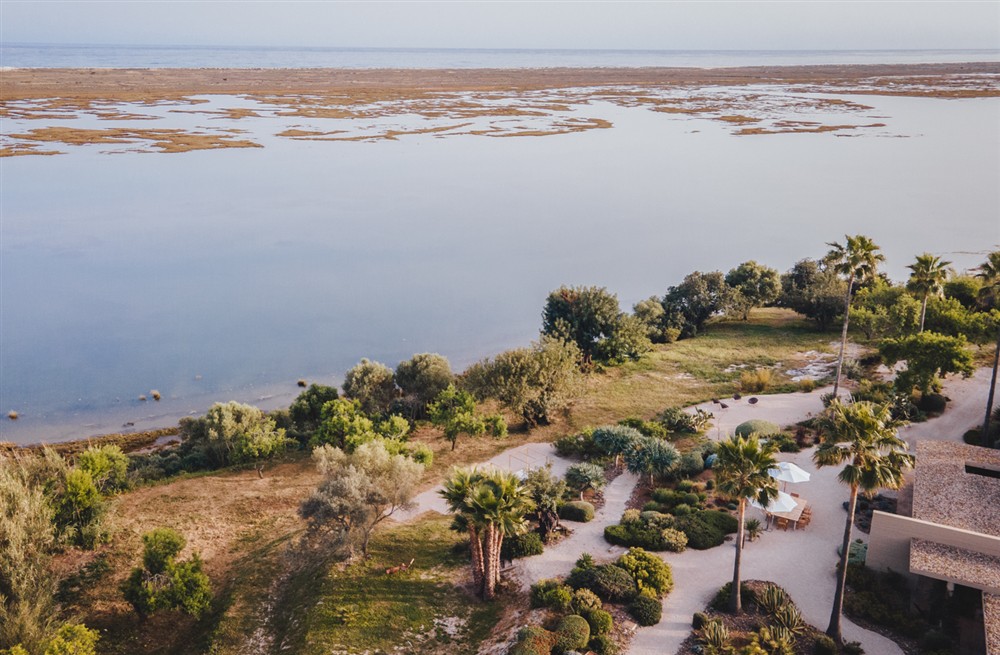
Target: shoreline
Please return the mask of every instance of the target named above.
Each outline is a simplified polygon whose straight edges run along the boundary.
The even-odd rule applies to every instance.
[[[724,67],[720,68],[652,67],[621,68],[607,67],[575,68],[464,69],[322,68],[8,68],[0,78],[0,102],[56,97],[113,100],[134,100],[202,94],[272,94],[375,90],[405,92],[521,90],[599,86],[637,86],[785,84],[851,84],[886,77],[936,78],[959,75],[1000,75],[1000,62],[971,62],[920,64],[864,64]],[[963,97],[1000,96],[997,85]],[[898,93],[891,89],[879,89],[885,93]]]

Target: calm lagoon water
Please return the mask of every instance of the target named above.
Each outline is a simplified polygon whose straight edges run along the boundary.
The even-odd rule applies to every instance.
[[[21,419],[0,425],[0,439],[26,443],[115,431],[128,421],[142,427],[167,425],[218,400],[238,399],[269,407],[289,403],[298,377],[335,383],[363,355],[393,365],[416,352],[441,352],[456,367],[536,338],[544,296],[561,284],[605,286],[619,294],[623,307],[664,290],[692,270],[724,270],[752,258],[785,271],[798,259],[824,255],[826,242],[863,231],[883,247],[890,276],[903,280],[914,255],[927,250],[969,268],[1000,242],[1000,99],[856,98],[875,108],[853,122],[888,124],[853,138],[813,133],[739,137],[721,123],[599,103],[577,109],[578,115],[612,120],[614,128],[547,137],[500,138],[418,135],[377,142],[303,142],[274,137],[289,121],[262,117],[238,124],[266,147],[168,154],[116,153],[108,146],[60,147],[66,156],[0,158],[0,409],[20,411]],[[176,124],[207,124],[205,116],[175,116]],[[164,394],[160,403],[137,401],[153,388]]]

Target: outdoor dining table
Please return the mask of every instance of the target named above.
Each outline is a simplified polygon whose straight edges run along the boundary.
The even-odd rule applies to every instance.
[[[780,518],[786,519],[793,523],[793,529],[797,529],[797,524],[808,504],[806,500],[801,498],[796,497],[794,499],[796,504],[795,508],[786,512],[769,512],[770,516]]]

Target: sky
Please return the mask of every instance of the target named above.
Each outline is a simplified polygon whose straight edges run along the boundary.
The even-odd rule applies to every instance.
[[[93,1],[0,0],[0,40],[6,43],[34,43],[437,48],[698,49],[757,50],[812,49],[1000,49],[1000,0],[972,1],[833,1],[811,0],[768,2],[742,1],[586,2],[566,1],[400,2],[266,1],[252,2],[127,0]]]

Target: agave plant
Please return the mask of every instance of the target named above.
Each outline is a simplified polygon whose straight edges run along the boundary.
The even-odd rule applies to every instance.
[[[787,595],[781,588],[775,585],[767,585],[758,595],[756,601],[759,607],[771,616],[777,616],[778,611],[789,604]]]
[[[791,603],[787,603],[781,607],[774,613],[774,617],[778,625],[784,628],[793,635],[800,635],[804,630],[804,623],[799,610]]]
[[[729,634],[728,630],[721,620],[716,619],[706,622],[699,631],[699,639],[705,646],[717,649],[721,649],[725,647],[729,640]]]
[[[768,655],[794,655],[795,635],[784,628],[779,626],[762,626],[752,637],[752,645],[757,647]]]

